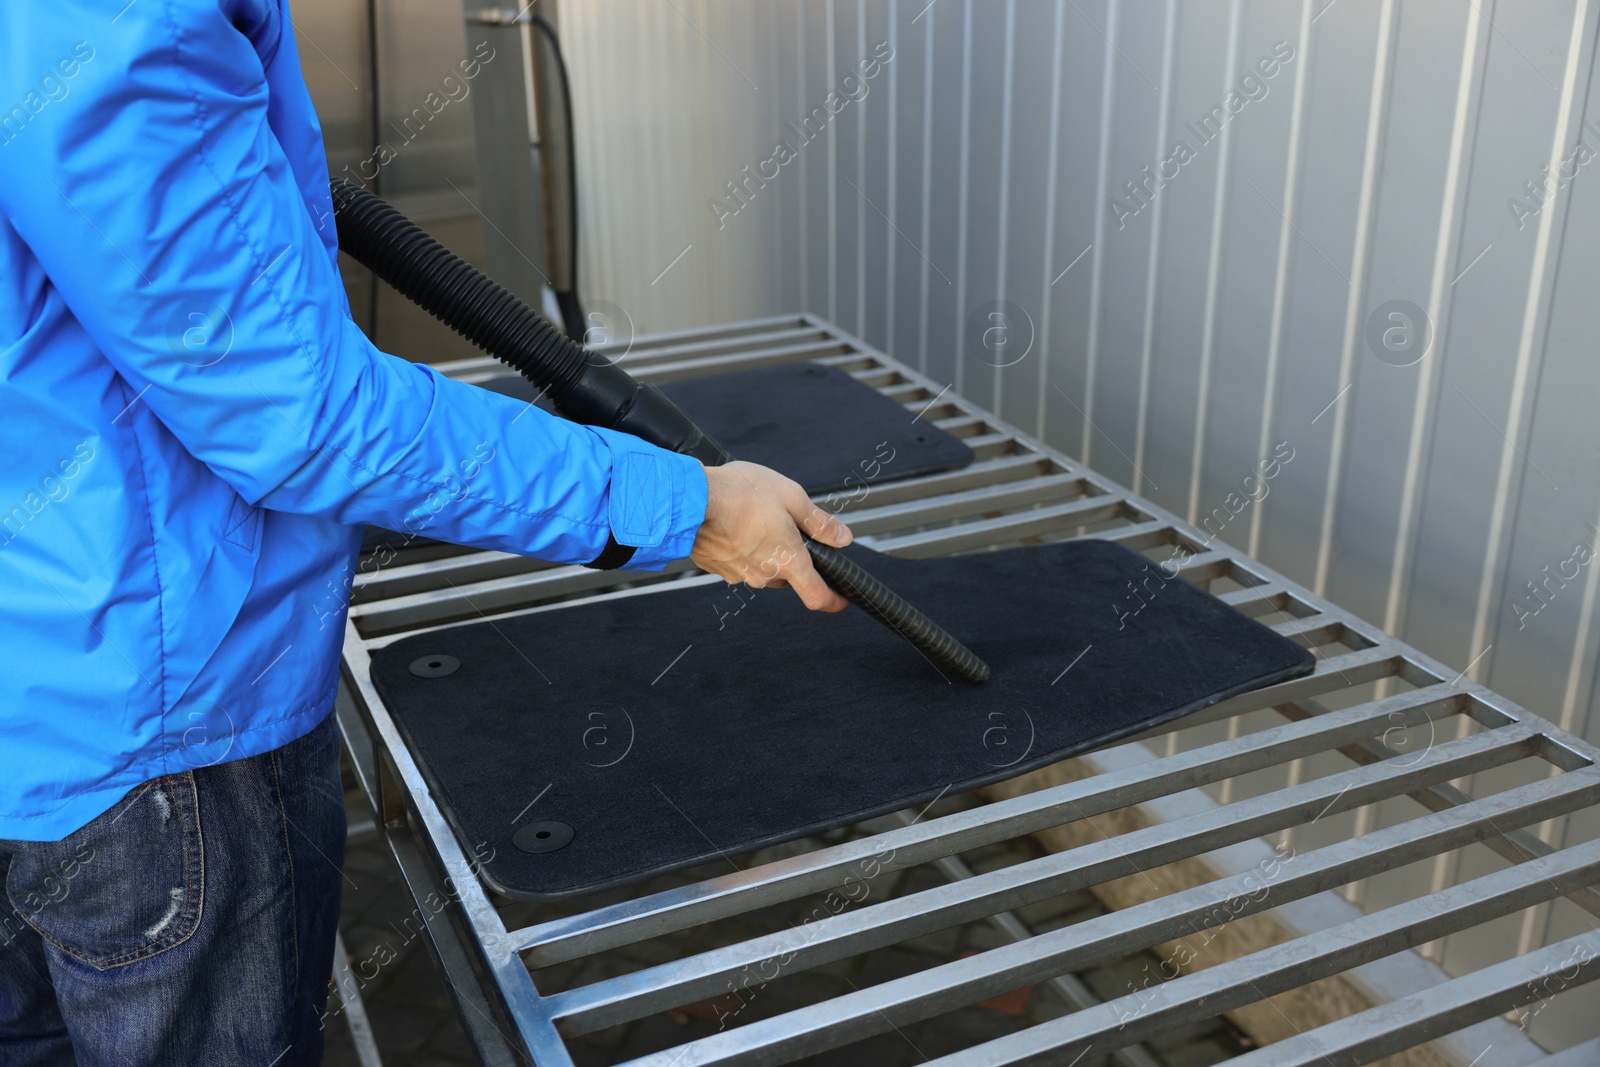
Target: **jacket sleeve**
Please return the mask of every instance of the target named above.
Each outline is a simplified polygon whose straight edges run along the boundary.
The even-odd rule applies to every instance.
[[[128,401],[145,404],[184,447],[253,504],[568,562],[587,562],[600,554],[609,533],[637,550],[628,566],[647,570],[688,554],[706,507],[706,479],[700,463],[616,432],[576,425],[376,350],[349,317],[332,247],[324,166],[305,189],[272,126],[315,121],[300,73],[294,37],[275,0],[139,0],[110,23],[105,5],[86,2],[27,3],[7,13],[9,43],[0,45],[6,99],[28,90],[27,64],[39,66],[67,90],[0,138],[0,207],[32,249],[74,315],[125,381]],[[276,33],[265,66],[251,37]]]

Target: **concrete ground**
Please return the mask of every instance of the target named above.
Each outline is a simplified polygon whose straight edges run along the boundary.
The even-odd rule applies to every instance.
[[[415,909],[383,840],[371,833],[348,845],[341,927],[349,956],[363,981],[362,995],[385,1065],[413,1067],[465,1067],[475,1061],[427,945],[405,922]],[[743,1007],[732,996],[652,1016],[568,1043],[578,1067],[616,1064],[718,1030],[718,1020],[731,1012],[736,1026],[1004,944],[1006,940],[989,922],[979,922],[781,978],[746,995]],[[1059,992],[1047,985],[1021,991],[798,1062],[816,1067],[894,1067],[917,1064],[1063,1014],[1068,1010]],[[534,975],[537,986],[548,993],[799,923],[817,902],[798,900],[750,915],[612,952],[597,959],[548,968]],[[1147,1047],[1165,1067],[1206,1067],[1248,1050],[1250,1042],[1223,1019],[1213,1019],[1164,1036]],[[1146,985],[1157,972],[1158,957],[1144,952],[1080,975],[1100,998],[1110,999]],[[1091,894],[1080,892],[1043,901],[1021,910],[1020,917],[1039,933],[1081,922],[1106,911]],[[924,865],[875,880],[869,901],[929,889],[946,881],[936,869]],[[1029,839],[1020,839],[964,856],[979,873],[1034,857],[1043,851]],[[327,1067],[357,1067],[359,1061],[335,997],[327,1027]],[[572,905],[514,904],[506,909],[506,921],[521,926],[572,912]],[[643,891],[657,891],[717,872],[693,870],[652,880],[626,894],[608,894],[594,904]],[[808,847],[804,841],[757,854],[748,862],[760,862]],[[356,790],[349,793],[351,822],[371,818]],[[1088,1055],[1076,1067],[1099,1067],[1109,1061]]]

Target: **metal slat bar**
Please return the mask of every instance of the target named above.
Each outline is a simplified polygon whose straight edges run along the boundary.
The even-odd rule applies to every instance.
[[[581,916],[554,920],[512,932],[509,936],[535,966],[546,966],[810,894],[835,889],[846,875],[858,875],[864,862],[880,857],[883,871],[891,871],[1106,812],[1326,750],[1392,726],[1427,721],[1429,714],[1450,712],[1460,695],[1408,692],[1379,701],[1170,755],[1140,766],[1058,786],[787,859],[749,871],[596,909]]]
[[[617,573],[569,566],[524,565],[521,573],[506,573],[519,567],[511,556],[498,554],[492,558],[456,557],[427,566],[426,574],[448,583],[449,589],[434,588],[376,599],[364,595],[349,611],[364,634],[386,633],[397,629],[473,617],[551,597],[607,588],[622,583],[650,582],[694,568],[686,561],[677,561],[650,575],[631,572],[619,578]],[[1026,504],[1083,487],[1083,479],[1072,476],[1058,476],[888,505],[852,516],[849,521],[863,544],[883,550],[906,539],[882,541],[872,535],[873,530],[893,530]],[[1038,507],[989,521],[1025,527],[1081,516],[1078,521],[1098,521],[1117,516],[1120,505],[1103,497],[1089,497],[1051,506]],[[925,545],[952,538],[947,529],[912,536]],[[464,580],[478,568],[489,568],[492,577]]]
[[[801,970],[970,921],[1174,861],[1409,791],[1415,784],[1452,778],[1529,754],[1533,732],[1518,724],[1439,745],[1414,765],[1358,769],[997,870],[960,882],[821,919],[801,930],[782,931],[605,982],[562,992],[548,998],[552,1014],[570,1034],[595,1030],[722,991],[728,983],[776,959]]]
[[[540,1067],[572,1067],[571,1058],[553,1028],[529,973],[509,943],[504,926],[477,877],[474,861],[467,858],[376,692],[355,626],[347,621],[341,673],[380,765],[390,768],[406,796],[391,799],[381,771],[370,799],[386,827],[385,837],[410,894],[424,912],[431,945],[455,1000],[457,1011],[481,1059],[494,1067],[518,1061],[524,1051],[515,1047],[519,1041]],[[518,1033],[509,1040],[495,1025],[479,975],[485,975],[492,995]],[[461,936],[456,924],[472,936]],[[392,820],[390,808],[401,809]]]
[[[1516,830],[1487,839],[1484,844],[1510,862],[1517,863],[1551,854],[1556,849],[1528,831]],[[1440,783],[1409,794],[1411,798],[1429,810],[1437,811],[1473,802],[1469,795],[1448,783]],[[1393,755],[1393,751],[1370,739],[1339,747],[1338,751],[1359,765],[1369,765]],[[1568,895],[1569,899],[1592,914],[1600,917],[1600,892],[1587,886]],[[1313,701],[1286,704],[1277,710],[1291,718],[1306,718],[1326,711]]]
[[[992,426],[990,420],[961,413],[948,416],[933,418],[934,425],[948,433],[959,438],[975,438],[1002,432]]]
[[[1178,534],[1168,520],[1154,520],[1145,518],[1135,524],[1088,535],[1114,541],[1136,551],[1145,552],[1152,548],[1173,547]],[[1107,494],[1110,499],[1125,500],[1125,498],[1114,494]]]
[[[1556,791],[1528,785],[1481,801],[1478,806],[1435,814],[1289,858],[1277,868],[1282,877],[1263,886],[1260,871],[1236,875],[1036,936],[1023,944],[1002,947],[631,1061],[632,1067],[680,1067],[787,1062],[1043,980],[1166,941],[1201,932],[1207,921],[1221,924],[1447,848],[1457,847],[1493,831],[1493,821],[1533,822],[1549,811],[1570,810],[1600,796],[1600,773],[1579,770]],[[1102,1053],[1129,1041],[1142,1041],[1161,1030],[1144,1017],[1148,1001],[1130,995],[959,1053],[963,1067],[1023,1062],[1011,1050],[1059,1052],[1066,1044],[1093,1040],[1108,1031],[1122,1039],[1101,1041]],[[1556,895],[1567,881],[1576,886],[1600,874],[1600,842],[1581,855],[1574,849],[1559,863],[1533,872],[1521,867],[1514,889],[1529,903]],[[1285,949],[1261,969],[1276,973],[1279,965],[1291,972],[1323,943],[1347,944],[1335,934],[1350,923],[1232,961],[1244,965]],[[1209,999],[1199,997],[1206,1018],[1219,1012],[1217,995],[1235,987],[1237,980],[1207,985]],[[1426,923],[1449,911],[1446,901],[1436,914],[1425,902],[1406,904],[1405,916]],[[1404,946],[1356,936],[1347,942],[1383,956]],[[1228,962],[1162,984],[1162,991],[1218,973]],[[1467,906],[1482,899],[1468,891],[1461,895]],[[1040,1063],[1069,1063],[1070,1054]]]
[[[854,370],[852,374],[860,383],[876,389],[903,383],[906,379],[901,372],[886,362],[878,362],[871,366]]]
[[[1230,1067],[1342,1067],[1366,1064],[1542,999],[1541,983],[1560,973],[1562,992],[1600,978],[1600,933],[1591,933],[1503,962],[1229,1060]],[[1539,1061],[1543,1067],[1593,1067],[1600,1062],[1600,1037]]]
[[[452,918],[443,911],[419,906],[414,912],[421,917],[434,958],[475,1056],[484,1067],[523,1067],[532,1062],[517,1046],[517,1039],[503,1031],[494,1006],[482,988],[477,967],[451,924]],[[418,847],[408,839],[410,831],[403,829],[385,830],[385,837],[408,892],[415,901],[438,899],[438,890]],[[546,1055],[537,1059],[537,1067],[547,1067],[551,1059]]]
[[[360,985],[352,967],[340,932],[335,930],[333,970],[334,985],[338,993],[341,1012],[345,1015],[353,1044],[361,1067],[382,1067],[382,1061],[360,993]]]
[[[703,355],[701,346],[688,346],[672,352],[630,354],[622,361],[630,374],[639,381],[654,384],[751,369],[770,365],[809,361],[832,365],[866,364],[877,366],[875,356],[822,335],[816,340],[772,344],[770,338],[768,347],[733,346],[732,354],[718,354],[714,345]],[[458,379],[473,384],[516,372],[506,364],[499,365],[487,371],[464,375]]]
[[[1592,1067],[1596,1064],[1600,1064],[1600,1036],[1553,1055],[1544,1063],[1543,1067]],[[1585,950],[1595,955],[1600,955],[1600,945],[1586,945]],[[1525,960],[1529,957],[1518,957]],[[1335,1042],[1342,1040],[1336,1037]],[[1491,1006],[1491,1012],[1496,1010]]]
[[[563,565],[497,551],[480,550],[416,564],[394,565],[357,579],[353,585],[351,603],[356,607],[379,601],[436,589],[449,584],[459,585],[492,580],[517,574],[553,570]]]
[[[1082,1044],[1111,1048],[1133,1036],[1234,1009],[1349,968],[1540,903],[1600,876],[1600,840],[1475,879],[1359,918],[1335,927],[1177,978],[1157,988],[1156,997],[1141,1004],[1139,1026],[1127,1026],[1125,998],[933,1061],[943,1067],[1016,1067],[1055,1064]],[[1437,1036],[1483,1018],[1462,1019],[1462,1009],[1514,1006],[1505,980],[1520,971],[1526,984],[1526,967],[1489,968],[1460,981],[1465,984],[1451,991],[1453,983],[1371,1010],[1385,1021],[1374,1027],[1380,1036],[1407,1024]],[[1258,1050],[1258,1063],[1280,1064],[1278,1044]],[[1600,971],[1592,952],[1579,968],[1593,978]],[[1600,931],[1583,939],[1600,947]]]
[[[956,405],[949,402],[941,401],[936,404],[929,403],[924,399],[915,399],[902,403],[908,412],[919,418],[938,419],[946,418],[965,413]],[[879,391],[893,398],[908,390],[923,391],[913,384],[882,386]]]
[[[1298,617],[1320,613],[1310,606],[1299,601],[1281,584],[1269,583],[1261,586],[1215,594],[1220,599],[1242,613],[1255,618],[1276,613],[1281,613]]]
[[[639,381],[653,384],[754,368],[774,364],[812,360],[827,362],[823,357],[838,355],[859,356],[858,352],[844,343],[825,341],[782,346],[745,352],[735,356],[691,357],[629,369]]]
[[[1041,496],[1057,486],[1058,477],[1083,485],[1083,476],[1067,473],[1043,457],[1018,456],[902,482],[867,483],[859,500],[845,500],[838,512],[854,522],[854,515],[868,511],[889,513],[888,505],[934,505],[940,500],[975,490],[1009,491],[1018,505],[1030,503],[1027,485],[1038,485]],[[519,574],[553,570],[562,566],[505,552],[463,549],[460,554],[419,563],[390,566],[370,574],[357,574],[351,600],[358,605],[439,588],[443,584],[461,585]],[[813,499],[832,504],[836,494],[820,494]]]
[[[722,355],[732,356],[750,353],[753,341],[761,348],[785,347],[808,343],[838,343],[821,330],[808,327],[797,327],[792,329],[765,332],[758,335],[739,335],[722,338],[701,338],[669,345],[631,346],[620,357],[623,364],[631,370],[660,363],[673,362],[687,357],[704,358]],[[616,347],[595,349],[617,360]]]
[[[678,348],[691,352],[696,344],[712,344],[728,338],[739,338],[745,345],[788,332],[827,335],[826,329],[819,324],[811,323],[793,315],[713,327],[700,327],[671,332],[652,334],[626,341],[592,346],[593,351],[615,358],[620,354],[647,354],[663,348]],[[446,376],[460,380],[506,373],[510,369],[498,360],[488,355],[433,364],[434,368]]]
[[[694,568],[686,561],[675,561],[656,573],[630,572],[620,580],[615,573],[568,566],[547,566],[470,583],[451,583],[448,590],[434,588],[381,599],[363,597],[349,611],[365,637],[387,634],[397,630],[467,620],[561,596],[606,589],[621,582],[632,584],[658,582]],[[986,520],[893,538],[861,537],[861,544],[893,554],[921,558],[978,547],[1001,529],[1017,539],[1055,528],[1118,518],[1125,504],[1107,497],[1088,497],[1057,505],[1037,507]],[[956,509],[937,499],[896,505],[895,526],[911,525]],[[433,564],[431,573],[443,575],[484,565],[495,569],[515,565],[506,560],[454,557]],[[1000,489],[971,491],[963,508],[982,507],[984,498],[1001,500],[1021,498],[1027,494]],[[1233,565],[1221,555],[1192,565],[1196,576]],[[871,528],[884,520],[869,519],[861,525]]]
[[[719,587],[724,584],[722,578],[685,569],[676,575],[652,582],[635,583],[632,587],[603,589],[587,595],[565,597],[482,616],[481,621],[497,622],[504,619],[551,612],[600,601],[651,595],[677,589],[697,587]],[[389,644],[408,637],[428,633],[462,624],[463,619],[404,629],[393,633],[366,635],[363,640],[369,652],[374,655]]]
[[[1085,495],[1086,483],[1080,476],[1058,475],[974,489],[860,510],[847,516],[851,531],[864,538],[873,537],[876,544],[880,535],[915,526],[1018,508],[1031,509],[1017,514],[1033,515],[1048,506],[1053,514],[1115,515],[1115,503],[1108,509],[1105,497]],[[1071,497],[1066,504],[1053,504],[1063,497]]]
[[[649,348],[705,341],[712,341],[735,336],[756,336],[787,329],[811,329],[829,333],[826,323],[801,313],[797,314],[790,313],[736,322],[693,326],[674,330],[655,332],[636,338],[629,342],[614,342],[596,347],[595,351],[610,352],[622,348]]]
[[[1180,567],[1169,570],[1166,566],[1168,561],[1150,558],[1150,567],[1186,581],[1203,589],[1205,585],[1220,578],[1227,578],[1246,585],[1260,581],[1255,574],[1241,567],[1237,560],[1223,552],[1199,552],[1186,557]],[[1163,539],[1152,539],[1144,526],[1130,526],[1067,537],[1062,540],[1096,539],[1116,542],[1135,551],[1148,553],[1148,549],[1169,546],[1170,542]]]
[[[867,506],[870,501],[874,507],[936,497],[945,494],[1058,475],[1082,476],[1078,472],[1045,456],[1027,454],[974,463],[964,468],[897,481],[867,483],[859,500],[844,500],[840,513],[848,515]],[[815,499],[832,502],[839,494],[820,494]]]
[[[843,370],[859,379],[865,376],[884,374],[893,375],[896,382],[904,380],[893,361],[882,355],[853,342],[846,342],[851,351],[845,355],[821,357],[817,362]]]
[[[1082,1010],[1104,1003],[1077,974],[1067,973],[1050,978],[1048,982],[1073,1010]],[[989,922],[1014,944],[1032,939],[1035,933],[1012,911],[1003,911],[989,917]],[[1163,1067],[1163,1063],[1142,1044],[1134,1043],[1114,1051],[1111,1058],[1124,1067]],[[972,870],[960,857],[950,856],[935,861],[935,866],[952,881],[969,879],[975,876]],[[903,821],[911,818],[904,811],[897,815]]]
[[[832,335],[823,322],[809,319],[803,315],[788,314],[732,323],[688,327],[676,330],[650,333],[625,341],[608,342],[594,347],[594,351],[609,355],[621,350],[652,350],[716,342],[729,338],[756,340],[778,333],[803,330]]]
[[[1273,625],[1272,629],[1306,647],[1311,648],[1339,640],[1347,634],[1347,629],[1342,621],[1318,614],[1294,619],[1284,623]]]
[[[1118,519],[1135,520],[1141,516],[1123,500],[1110,497],[1094,496],[1064,504],[1042,507],[940,529],[894,537],[876,538],[868,543],[877,550],[909,558],[925,558],[983,548],[997,540],[1015,540],[1062,532],[1063,528]]]
[[[364,636],[389,633],[395,630],[484,617],[499,611],[576,593],[609,589],[620,582],[615,573],[572,566],[562,566],[485,582],[477,582],[444,590],[432,590],[352,606],[348,616],[356,622]],[[630,572],[624,580],[632,585],[658,583],[693,569],[687,560],[670,562],[660,572]]]
[[[1173,721],[1136,734],[1129,740],[1138,741],[1225,720],[1240,715],[1398,675],[1404,660],[1392,650],[1372,647],[1319,660],[1311,674],[1239,695]]]
[[[654,349],[610,354],[639,381],[654,382],[741,370],[772,363],[792,362],[813,358],[820,362],[841,357],[870,358],[815,330],[797,330],[761,336],[759,345],[752,345],[748,339],[738,338],[720,342],[706,342]],[[494,361],[490,368],[461,375],[458,379],[473,384],[517,372],[508,365]]]
[[[966,439],[966,443],[975,456],[981,459],[989,459],[1030,450],[1013,434],[1000,432]]]

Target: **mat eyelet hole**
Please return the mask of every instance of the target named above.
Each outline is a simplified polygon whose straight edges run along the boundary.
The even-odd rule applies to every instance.
[[[572,842],[575,836],[575,831],[571,825],[560,821],[549,820],[527,824],[514,832],[511,843],[520,851],[531,854],[540,854],[558,851]]]
[[[412,661],[407,668],[413,676],[432,679],[446,677],[456,672],[460,666],[460,661],[455,657],[443,654],[434,654],[421,657]]]

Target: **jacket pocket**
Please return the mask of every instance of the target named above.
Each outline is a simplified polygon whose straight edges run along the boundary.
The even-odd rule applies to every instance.
[[[199,926],[203,905],[203,839],[192,771],[157,778],[131,791],[108,812],[59,842],[3,842],[12,857],[5,891],[22,918],[59,950],[101,971],[153,957],[187,940]]]

